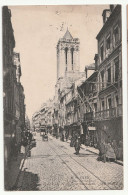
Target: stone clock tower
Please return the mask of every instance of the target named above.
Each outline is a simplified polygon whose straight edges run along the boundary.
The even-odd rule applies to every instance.
[[[80,66],[79,63],[79,45],[80,43],[78,38],[73,38],[68,29],[63,37],[64,38],[59,39],[57,46],[57,79],[67,77],[74,77],[76,72],[77,74],[79,71]]]

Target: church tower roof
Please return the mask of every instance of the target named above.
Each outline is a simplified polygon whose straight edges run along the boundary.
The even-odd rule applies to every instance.
[[[67,30],[64,36],[62,37],[65,39],[73,39],[73,38],[70,32],[69,31],[67,27]]]

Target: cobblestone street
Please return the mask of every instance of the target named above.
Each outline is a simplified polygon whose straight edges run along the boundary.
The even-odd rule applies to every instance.
[[[18,184],[18,189],[21,190],[78,190],[82,190],[113,189],[123,189],[123,166],[117,164],[113,162],[109,163],[105,163],[97,161],[97,155],[90,152],[82,148],[79,155],[75,155],[74,152],[75,152],[74,148],[70,147],[68,142],[61,142],[60,140],[50,136],[48,141],[43,141],[38,133],[36,137],[37,142],[37,146],[31,150],[31,156],[26,159],[24,166],[21,172]]]

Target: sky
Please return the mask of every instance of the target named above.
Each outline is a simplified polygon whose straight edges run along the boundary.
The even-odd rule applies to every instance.
[[[75,38],[80,38],[80,71],[84,71],[85,66],[94,63],[94,57],[97,52],[97,43],[96,36],[102,27],[103,25],[102,14],[103,10],[108,8],[108,5],[85,5],[79,6],[67,5],[61,6],[52,5],[54,6],[49,5],[47,6],[8,6],[11,11],[12,16],[11,18],[16,44],[14,51],[20,53],[21,69],[22,71],[21,82],[24,87],[26,110],[26,112],[29,118],[31,118],[35,111],[38,111],[42,104],[55,95],[55,86],[57,79],[57,63],[56,46],[59,39],[63,37],[67,29],[67,26],[74,39]]]

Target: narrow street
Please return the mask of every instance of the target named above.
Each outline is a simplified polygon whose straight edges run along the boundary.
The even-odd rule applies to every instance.
[[[49,141],[42,141],[40,134],[36,135],[37,146],[31,150],[31,156],[26,159],[22,170],[20,176],[18,184],[18,189],[22,191],[24,190],[28,191],[39,190],[81,190],[116,189],[123,189],[123,166],[117,164],[113,162],[105,163],[97,161],[97,155],[90,152],[82,148],[79,155],[74,155],[75,151],[74,148],[69,146],[69,143],[60,141],[60,140],[53,137],[49,135]]]

